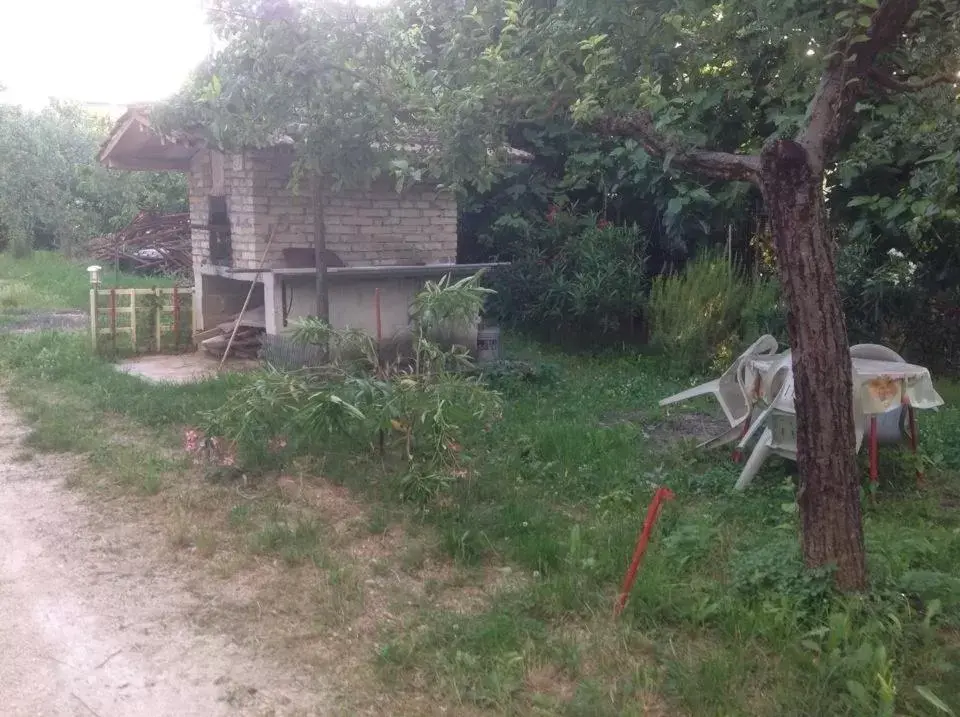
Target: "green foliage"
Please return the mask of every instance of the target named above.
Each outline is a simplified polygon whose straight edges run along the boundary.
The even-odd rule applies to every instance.
[[[353,442],[354,452],[378,451],[382,457],[398,457],[407,465],[395,488],[404,499],[423,501],[434,500],[467,472],[462,463],[462,435],[467,429],[498,419],[501,398],[485,386],[462,346],[443,347],[426,337],[474,320],[488,290],[478,285],[479,275],[452,283],[447,279],[429,284],[415,297],[413,355],[411,362],[383,363],[373,340],[361,331],[333,329],[317,319],[302,320],[293,332],[297,341],[323,346],[329,351],[330,363],[317,369],[290,373],[269,369],[253,375],[216,410],[205,415],[199,427],[204,436],[227,441],[229,461],[256,470],[279,467],[298,455],[325,456],[329,441],[345,438]]]
[[[878,250],[879,241],[850,236],[838,255],[838,276],[851,337],[855,341],[881,343],[896,347],[912,361],[926,366],[939,373],[956,374],[960,369],[960,323],[956,320],[960,313],[960,291],[944,277],[952,277],[951,263],[943,264],[939,258],[918,256],[918,261],[910,260],[898,249],[892,248],[884,252]]]
[[[784,327],[776,282],[758,277],[751,281],[739,266],[718,255],[707,253],[689,263],[680,274],[657,277],[653,282],[650,299],[651,342],[666,354],[679,368],[701,370],[715,362],[722,364],[738,354],[740,348],[766,332],[782,336]]]
[[[515,231],[510,253],[511,265],[491,271],[491,284],[498,292],[490,301],[489,313],[505,325],[525,329],[550,338],[583,342],[621,340],[632,335],[643,314],[647,283],[645,241],[635,228],[608,226],[599,226],[593,217],[581,217],[554,211],[546,222],[512,228],[505,217],[501,222],[504,231]]]
[[[387,22],[391,14],[358,7],[337,4],[314,8],[308,5],[262,0],[223,0],[209,18],[223,45],[195,74],[184,90],[156,114],[157,123],[170,129],[188,129],[218,148],[265,147],[280,142],[291,142],[302,170],[320,173],[337,185],[363,185],[381,176],[394,176],[399,186],[425,177],[425,155],[412,147],[424,147],[423,125],[419,110],[429,94],[428,78],[413,72],[421,37],[416,28],[394,27]]]
[[[451,339],[459,333],[475,328],[487,297],[497,292],[479,285],[483,272],[479,272],[453,283],[449,274],[445,275],[437,282],[427,281],[423,289],[415,297],[411,307],[411,317],[415,330],[420,337],[438,339],[447,338]]]
[[[20,258],[34,248],[57,248],[71,254],[83,240],[121,229],[139,210],[182,211],[186,202],[185,180],[181,174],[164,174],[119,172],[101,167],[96,160],[97,151],[109,128],[106,118],[85,111],[77,106],[55,102],[38,113],[0,104],[0,248],[8,248]]]
[[[553,363],[524,361],[507,359],[494,362],[484,363],[480,368],[485,382],[496,390],[514,392],[523,390],[536,385],[546,386],[555,383],[558,379],[558,366]]]
[[[439,600],[426,594],[395,631],[383,633],[375,659],[382,675],[397,682],[397,689],[431,689],[451,699],[460,713],[481,706],[501,711],[582,714],[631,714],[654,701],[667,714],[850,715],[947,714],[960,708],[957,587],[960,541],[956,491],[958,410],[953,406],[921,417],[923,445],[937,460],[922,491],[914,490],[910,464],[882,459],[881,489],[864,506],[872,588],[858,596],[838,597],[823,572],[805,572],[797,554],[793,486],[783,481],[787,466],[770,460],[747,493],[731,493],[739,469],[724,452],[703,455],[666,431],[657,400],[679,388],[653,357],[571,357],[537,346],[518,347],[507,339],[507,353],[535,367],[552,366],[552,380],[511,383],[498,421],[451,416],[459,451],[450,451],[463,475],[449,462],[429,465],[435,428],[415,425],[412,462],[405,458],[405,432],[391,427],[380,457],[373,410],[384,399],[350,394],[365,418],[345,414],[343,427],[326,431],[328,406],[307,450],[321,459],[323,478],[344,483],[371,504],[381,531],[384,514],[436,537],[439,551],[467,566],[474,565],[486,597],[475,601],[475,588],[443,587]],[[229,376],[188,386],[150,384],[118,371],[90,354],[85,337],[48,333],[0,339],[0,367],[11,380],[12,399],[34,425],[34,450],[74,450],[88,455],[103,479],[119,475],[133,494],[162,492],[176,463],[158,465],[115,441],[114,432],[91,444],[105,412],[156,433],[157,446],[171,446],[171,430],[217,409],[252,382],[263,396],[282,396],[273,413],[285,422],[289,379]],[[245,491],[242,509],[224,507],[237,502],[235,486],[225,486],[217,504],[234,530],[254,549],[292,565],[332,563],[331,541],[304,503],[285,511],[273,491]],[[660,517],[627,609],[616,624],[609,612],[655,484],[677,492]],[[564,689],[555,703],[533,692],[532,678],[542,672]],[[413,408],[424,388],[411,386],[403,401]],[[425,400],[405,414],[418,421],[429,403]],[[348,382],[300,374],[327,387]],[[290,465],[289,443],[274,464]],[[267,423],[260,434],[265,437],[283,425]],[[951,403],[957,386],[939,387]],[[470,596],[469,611],[459,609],[462,595]],[[304,469],[304,485],[315,479]]]

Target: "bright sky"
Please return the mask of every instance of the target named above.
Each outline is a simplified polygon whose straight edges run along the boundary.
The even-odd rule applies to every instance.
[[[121,105],[162,99],[176,91],[186,79],[190,71],[206,56],[212,44],[212,33],[206,24],[202,0],[0,0],[0,84],[8,89],[0,95],[0,102],[23,104],[34,109],[42,107],[50,96],[86,102]]]

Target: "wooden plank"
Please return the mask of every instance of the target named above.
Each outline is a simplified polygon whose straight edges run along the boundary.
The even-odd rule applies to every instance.
[[[222,334],[219,328],[214,328],[203,331],[194,333],[192,337],[193,343],[198,344],[203,341]]]
[[[129,309],[131,318],[130,328],[132,348],[135,354],[137,350],[136,312],[136,292],[130,292],[130,305]]]
[[[161,347],[162,329],[159,309],[162,295],[159,289],[154,289],[157,299],[157,301],[153,310],[154,315],[155,337],[155,345],[157,353],[161,353]]]
[[[117,331],[116,318],[116,289],[110,289],[110,317],[111,333],[112,347],[115,353],[116,351],[116,335]]]
[[[94,289],[90,289],[90,308],[91,336],[92,348],[95,352],[97,349],[98,310],[97,303],[97,291]]]

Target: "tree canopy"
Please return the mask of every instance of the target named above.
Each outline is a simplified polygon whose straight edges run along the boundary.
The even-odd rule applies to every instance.
[[[342,182],[363,182],[390,172],[399,179],[429,175],[465,189],[470,201],[496,187],[541,213],[550,202],[572,202],[648,228],[669,258],[687,256],[691,241],[703,242],[752,211],[759,197],[748,186],[676,171],[691,163],[684,148],[756,154],[768,138],[794,136],[805,120],[824,65],[856,55],[848,51],[866,36],[877,2],[714,2],[654,3],[488,0],[474,4],[453,0],[399,0],[377,9],[334,4],[293,4],[278,0],[220,0],[210,17],[224,45],[161,115],[161,121],[200,132],[216,146],[264,146],[281,140],[293,143],[307,163]],[[955,87],[943,80],[960,43],[955,2],[924,3],[910,18],[910,41],[885,54],[851,109],[857,130],[837,139],[839,153],[827,177],[831,214],[857,238],[877,242],[877,257],[894,245],[922,262],[931,251],[941,259],[951,251],[934,240],[956,216],[957,101]],[[598,120],[642,108],[653,125],[671,146],[653,149],[639,140],[599,132]],[[517,170],[490,148],[514,145],[537,155],[533,167]],[[427,142],[438,151],[414,153],[403,151]]]
[[[61,248],[69,252],[78,241],[121,229],[141,209],[164,211],[181,210],[187,200],[183,176],[171,174],[131,173],[108,170],[97,164],[96,151],[109,129],[108,119],[90,113],[75,105],[55,102],[39,112],[26,111],[18,107],[0,104],[0,241],[18,248]]]

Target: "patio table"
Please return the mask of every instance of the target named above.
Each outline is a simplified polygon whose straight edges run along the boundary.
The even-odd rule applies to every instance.
[[[944,404],[943,400],[935,390],[929,370],[921,366],[900,362],[861,358],[852,358],[853,389],[857,422],[868,419],[870,431],[870,475],[872,482],[877,480],[877,417],[905,405],[908,410],[912,448],[916,451],[917,434],[912,409],[932,409]],[[777,355],[748,358],[744,370],[744,385],[750,402],[764,404],[772,409],[772,413],[794,417],[792,421],[778,421],[781,428],[780,440],[795,440],[795,417],[793,371],[791,355],[788,351]],[[792,423],[793,436],[783,436],[782,431],[785,423]]]

